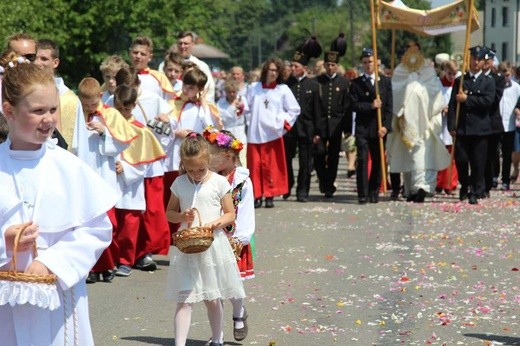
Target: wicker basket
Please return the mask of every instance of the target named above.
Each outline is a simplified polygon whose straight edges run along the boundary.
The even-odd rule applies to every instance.
[[[9,271],[0,271],[0,280],[5,281],[19,282],[30,283],[39,283],[51,285],[55,284],[57,280],[57,276],[53,274],[43,275],[28,274],[23,272],[18,272],[16,268],[16,262],[18,250],[19,241],[22,233],[29,225],[27,225],[20,230],[16,235],[14,241],[14,246],[12,259]],[[33,244],[33,258],[37,258],[37,253],[36,244]]]
[[[229,242],[234,253],[235,257],[237,261],[240,260],[240,256],[244,245],[243,244],[238,238],[234,237],[230,236],[232,237],[228,237]]]
[[[209,227],[203,227],[202,224],[199,211],[195,208],[193,208],[197,215],[199,226],[195,227],[191,227],[183,229],[173,235],[173,243],[181,252],[189,254],[198,253],[206,251],[211,245],[214,239],[213,232]]]

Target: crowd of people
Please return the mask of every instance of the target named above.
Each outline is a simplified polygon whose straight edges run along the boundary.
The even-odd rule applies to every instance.
[[[152,271],[158,267],[151,255],[171,253],[170,269],[166,288],[167,296],[177,302],[174,319],[175,345],[186,344],[194,302],[205,302],[212,333],[209,346],[223,345],[223,300],[231,300],[234,338],[242,341],[248,333],[243,280],[253,278],[255,208],[273,208],[275,197],[291,198],[293,191],[298,202],[307,203],[314,170],[324,198],[334,199],[340,156],[343,151],[348,161],[347,178],[355,178],[359,204],[378,203],[382,187],[390,185],[390,199],[421,203],[438,192],[458,196],[474,205],[500,184],[505,191],[517,180],[520,155],[520,89],[512,63],[497,63],[493,49],[477,46],[470,49],[469,71],[464,74],[458,61],[447,58],[431,60],[424,57],[418,42],[407,43],[400,53],[400,62],[394,71],[382,70],[371,48],[361,49],[358,66],[344,70],[340,61],[347,48],[340,34],[324,52],[314,36],[298,46],[290,62],[271,57],[248,76],[240,66],[216,73],[193,55],[194,33],[180,32],[157,70],[149,67],[155,49],[151,38],[138,35],[129,46],[129,62],[117,55],[108,56],[99,64],[103,82],[86,76],[73,92],[59,76],[60,54],[58,45],[50,39],[35,39],[23,32],[10,37],[0,60],[2,103],[0,121],[0,181],[9,190],[0,197],[0,228],[4,236],[0,245],[0,271],[17,270],[34,275],[57,275],[57,292],[42,292],[31,286],[23,296],[35,297],[25,301],[0,279],[0,324],[7,344],[32,344],[36,337],[46,335],[45,344],[72,344],[79,338],[85,344],[92,344],[85,283],[110,282],[116,277],[129,277],[134,269]],[[212,230],[215,238],[209,250],[196,254],[186,254],[172,247],[172,235],[197,223]],[[26,314],[40,314],[45,323],[31,324]],[[295,178],[292,163],[297,156],[299,167]],[[18,333],[20,324],[30,329],[32,333]]]

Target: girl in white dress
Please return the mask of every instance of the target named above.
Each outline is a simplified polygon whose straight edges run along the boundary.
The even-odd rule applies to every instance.
[[[245,294],[235,258],[223,228],[235,221],[235,212],[230,193],[231,188],[226,178],[209,171],[210,160],[209,145],[201,134],[191,133],[183,141],[180,147],[181,164],[186,173],[179,176],[174,182],[171,188],[172,193],[167,209],[167,217],[170,222],[181,223],[181,229],[188,227],[194,222],[198,223],[194,208],[199,211],[202,224],[214,231],[214,240],[210,248],[202,253],[192,254],[185,254],[174,248],[172,254],[167,285],[167,297],[177,301],[174,324],[175,328],[175,346],[181,346],[186,344],[191,318],[193,303],[204,301],[208,312],[208,316],[212,332],[211,346],[223,346],[222,327],[222,311],[221,299],[244,298]]]
[[[5,69],[2,87],[2,99],[4,114],[9,127],[8,140],[0,145],[0,271],[8,271],[15,262],[13,255],[15,233],[22,232],[16,257],[16,270],[35,275],[54,275],[58,278],[54,285],[0,281],[0,343],[7,346],[22,345],[94,345],[89,319],[88,304],[85,278],[103,251],[111,242],[112,226],[106,213],[117,201],[117,194],[98,174],[77,157],[54,144],[50,139],[59,117],[59,95],[52,75],[33,64],[26,63],[20,57]],[[37,249],[36,257],[32,250],[35,245]]]

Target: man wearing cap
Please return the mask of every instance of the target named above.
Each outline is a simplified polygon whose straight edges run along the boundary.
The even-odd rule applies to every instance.
[[[338,74],[340,53],[335,51],[325,51],[324,62],[325,72],[315,78],[319,85],[319,92],[323,116],[325,117],[325,137],[322,137],[317,145],[315,157],[315,167],[319,181],[320,192],[324,193],[326,198],[332,198],[336,188],[334,184],[336,179],[339,160],[339,153],[341,149],[341,145],[342,133],[346,131],[347,124],[351,123],[350,114],[351,114],[349,93],[350,81],[346,78]]]
[[[491,130],[492,132],[488,139],[488,144],[487,159],[485,173],[485,193],[484,197],[489,197],[490,191],[492,188],[496,188],[498,184],[497,177],[500,170],[499,161],[498,146],[500,139],[504,132],[504,128],[500,111],[500,103],[505,87],[505,79],[503,75],[494,72],[493,70],[495,58],[495,52],[487,47],[483,47],[484,55],[484,63],[482,69],[483,74],[492,78],[495,83],[496,92],[495,93],[495,97],[490,114],[491,122]],[[506,184],[509,185],[509,181],[507,181]]]
[[[317,82],[307,77],[307,67],[310,57],[302,52],[296,51],[291,62],[291,74],[286,83],[289,86],[301,108],[301,110],[295,124],[289,132],[284,135],[284,142],[288,174],[289,192],[283,196],[286,200],[291,194],[291,190],[295,182],[292,164],[292,160],[296,154],[296,149],[298,149],[299,168],[298,172],[296,192],[297,201],[302,202],[307,202],[310,188],[311,174],[313,167],[313,144],[316,144],[320,138],[325,136],[325,120],[322,115],[319,96],[319,86]]]
[[[488,136],[492,133],[491,120],[490,116],[496,95],[496,87],[492,77],[483,74],[482,69],[486,52],[480,46],[470,47],[470,57],[469,72],[464,75],[462,91],[458,92],[462,76],[456,79],[453,88],[448,109],[448,128],[452,136],[456,136],[455,147],[455,159],[461,188],[458,196],[461,201],[469,198],[469,204],[478,204],[478,198],[483,198],[485,193],[485,183],[484,176],[486,161],[487,145]],[[457,103],[461,103],[458,117],[456,113]],[[471,169],[471,176],[468,175]]]
[[[396,68],[392,77],[393,107],[392,136],[388,137],[387,146],[391,173],[402,173],[403,177],[404,194],[410,202],[423,203],[426,197],[434,194],[437,181],[437,172],[447,167],[450,162],[450,156],[440,137],[442,130],[442,117],[441,113],[444,105],[440,83],[437,74],[430,61],[425,59],[418,43],[412,42],[406,46],[401,58],[401,62]]]
[[[391,127],[392,111],[392,87],[390,78],[378,73],[380,98],[376,98],[375,89],[375,75],[376,67],[374,61],[373,50],[364,47],[360,58],[364,73],[352,81],[350,92],[350,96],[352,100],[352,111],[356,113],[355,134],[357,153],[356,179],[357,185],[358,201],[361,205],[367,203],[367,198],[372,203],[377,203],[381,181],[381,154],[379,144],[379,138],[385,138]],[[382,127],[378,129],[377,109],[381,109]],[[370,153],[372,163],[370,177],[368,170],[368,159]]]

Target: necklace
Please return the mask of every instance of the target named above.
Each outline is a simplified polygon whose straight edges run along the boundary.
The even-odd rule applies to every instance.
[[[268,109],[268,108],[270,101],[269,102],[270,95],[272,90],[275,90],[271,88],[268,88],[264,95],[264,99],[263,103],[264,103],[266,109]]]
[[[195,204],[195,201],[201,186],[204,181],[208,175],[209,173],[209,169],[207,169],[205,174],[203,178],[198,182],[192,181],[192,180],[188,175],[188,179],[194,186],[195,184],[195,189],[193,198],[191,208],[193,208]]]

